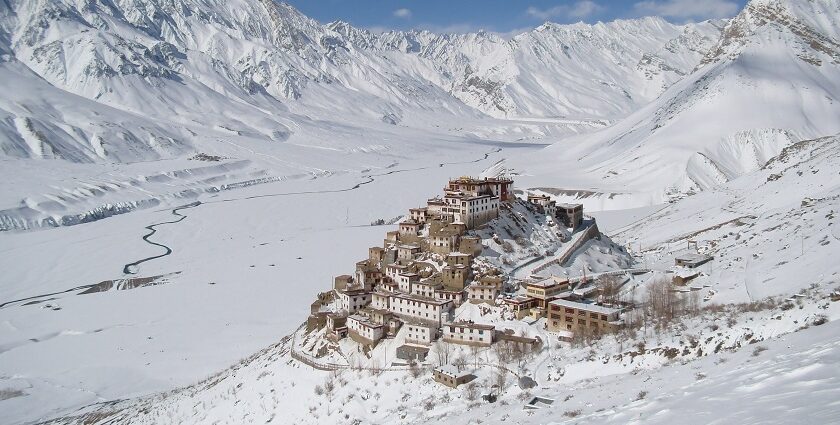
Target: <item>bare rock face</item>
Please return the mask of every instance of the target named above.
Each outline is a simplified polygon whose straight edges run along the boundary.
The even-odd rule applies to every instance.
[[[773,28],[777,31],[785,33],[799,49],[797,56],[804,61],[819,66],[822,62],[817,53],[828,55],[834,64],[840,63],[840,41],[830,35],[837,29],[820,27],[824,22],[819,21],[820,15],[835,16],[840,15],[840,4],[829,0],[817,0],[805,2],[770,0],[760,0],[749,3],[742,12],[727,24],[718,43],[705,55],[700,65],[711,63],[724,58],[735,58],[754,35],[767,28]]]

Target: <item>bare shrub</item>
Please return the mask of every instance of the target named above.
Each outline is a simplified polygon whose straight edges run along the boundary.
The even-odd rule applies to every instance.
[[[582,413],[580,409],[575,409],[577,410],[566,411],[562,414],[566,417],[573,418],[578,416]]]
[[[580,348],[590,346],[601,336],[590,328],[580,327],[573,334],[572,338],[571,343],[573,347]]]
[[[452,348],[450,344],[442,340],[438,340],[435,344],[435,350],[439,366],[443,366],[449,364],[452,352]]]
[[[469,401],[473,401],[477,398],[478,394],[478,389],[477,385],[473,382],[469,382],[465,387],[464,394],[465,398]]]
[[[494,384],[498,386],[500,391],[502,391],[506,388],[507,380],[507,372],[503,370],[497,370],[495,374],[494,375]]]
[[[330,415],[330,407],[334,398],[336,394],[338,378],[338,371],[331,371],[327,377],[323,386],[323,393],[327,400],[327,415]]]
[[[607,304],[614,305],[620,301],[619,296],[619,292],[621,281],[621,277],[617,276],[604,276],[599,278],[596,283],[602,302]]]
[[[682,308],[679,298],[673,289],[672,283],[668,280],[663,278],[659,278],[652,281],[647,288],[647,308],[654,325],[657,330],[662,330],[668,327],[680,313]]]
[[[636,399],[637,401],[645,399],[648,393],[647,391],[640,391],[637,396]]]
[[[422,370],[418,363],[416,362],[412,362],[409,368],[410,373],[413,378],[417,378],[422,374]]]
[[[470,355],[473,358],[474,368],[478,368],[478,363],[480,352],[480,347],[472,345],[469,347]]]
[[[455,359],[453,363],[459,372],[464,370],[467,366],[467,362],[465,358],[461,356],[459,356],[459,357]]]
[[[737,318],[735,315],[735,313],[731,313],[729,317],[727,317],[727,326],[730,328],[734,327],[737,323]]]

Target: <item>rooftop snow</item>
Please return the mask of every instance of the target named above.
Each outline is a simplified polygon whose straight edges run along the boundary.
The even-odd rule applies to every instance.
[[[582,310],[589,311],[601,314],[612,314],[620,312],[622,310],[618,309],[612,308],[591,304],[576,302],[563,299],[559,299],[550,302],[550,304],[554,305]]]

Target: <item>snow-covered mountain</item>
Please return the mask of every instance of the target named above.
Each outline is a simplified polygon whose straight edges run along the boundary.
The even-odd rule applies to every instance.
[[[753,0],[734,20],[674,26],[656,17],[592,25],[545,25],[507,40],[490,33],[451,35],[418,31],[373,33],[339,21],[323,25],[274,0],[2,0],[0,6],[0,231],[0,308],[0,410],[9,424],[56,419],[55,423],[227,423],[470,422],[667,422],[687,418],[733,422],[831,422],[837,417],[838,323],[837,203],[840,198],[840,6],[836,0]],[[672,333],[648,334],[576,348],[552,340],[529,368],[540,385],[530,393],[510,384],[497,403],[475,405],[461,392],[444,393],[425,374],[416,379],[403,371],[344,371],[334,400],[318,394],[326,376],[289,358],[290,334],[306,316],[314,294],[324,290],[381,239],[384,228],[368,224],[392,220],[436,193],[447,176],[498,172],[515,169],[516,186],[583,201],[603,231],[637,249],[637,265],[663,272],[673,265],[675,252],[692,240],[716,258],[696,280],[709,311]],[[568,276],[617,265],[602,250],[551,270]],[[557,400],[553,408],[522,410],[521,403],[537,394]],[[641,295],[652,278],[643,274],[630,287]],[[51,231],[14,231],[53,226]],[[633,210],[597,211],[645,205]]]
[[[656,100],[615,125],[594,134],[566,139],[534,156],[515,161],[510,166],[534,177],[529,184],[565,184],[564,189],[593,189],[605,195],[589,198],[592,205],[615,207],[653,204],[711,187],[757,169],[787,146],[801,140],[833,135],[840,131],[840,3],[833,0],[754,0],[724,28],[722,37],[705,56],[695,71],[669,88]]]
[[[378,45],[383,48],[396,48],[432,60],[449,80],[449,91],[464,102],[494,116],[505,116],[619,117],[648,102],[696,66],[699,59],[717,39],[722,22],[712,22],[675,26],[659,18],[649,17],[637,20],[621,20],[608,23],[563,25],[546,23],[507,42],[492,34],[436,35],[426,32],[392,32],[378,36]]]
[[[0,101],[0,142],[4,156],[20,158],[60,158],[76,162],[149,160],[217,149],[219,137],[251,143],[257,140],[308,142],[325,120],[340,126],[362,129],[395,124],[432,130],[450,117],[455,121],[501,117],[542,117],[584,119],[617,119],[647,103],[697,65],[718,36],[720,24],[709,22],[677,26],[658,18],[565,26],[547,24],[509,40],[487,33],[456,35],[417,31],[376,34],[339,22],[322,25],[285,4],[271,0],[199,1],[136,0],[124,1],[14,0],[0,4],[0,73],[7,96]],[[569,134],[577,124],[565,121],[561,130],[538,129],[537,136]]]

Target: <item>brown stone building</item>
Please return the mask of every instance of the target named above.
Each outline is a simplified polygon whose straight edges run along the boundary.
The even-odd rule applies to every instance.
[[[566,227],[575,229],[581,226],[583,222],[583,204],[576,204],[560,203],[556,205],[556,218]]]
[[[450,290],[464,290],[471,270],[463,265],[453,266],[446,265],[441,271],[441,276],[444,287]]]
[[[475,323],[471,321],[462,321],[458,322],[447,323],[443,325],[443,341],[451,343],[468,345],[489,347],[494,342],[495,327],[491,325]]]
[[[472,374],[466,371],[459,371],[456,367],[449,365],[441,366],[435,368],[433,372],[433,377],[435,381],[451,388],[456,388],[460,385],[469,382],[475,378]]]
[[[559,299],[551,302],[549,307],[548,318],[546,327],[550,331],[590,332],[594,334],[600,334],[612,332],[620,326],[620,310],[602,306]]]
[[[549,302],[558,298],[571,288],[568,279],[556,277],[553,276],[533,281],[526,282],[522,285],[525,287],[527,296],[531,297],[537,300],[536,306],[543,309],[547,309]]]
[[[468,300],[474,304],[483,303],[494,305],[499,294],[499,290],[497,286],[493,285],[486,285],[478,283],[472,283],[466,287]]]

